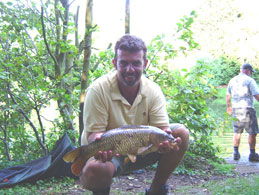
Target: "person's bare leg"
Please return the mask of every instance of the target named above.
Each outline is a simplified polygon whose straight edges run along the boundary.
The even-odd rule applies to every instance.
[[[249,134],[248,141],[250,149],[255,149],[256,143],[256,134]]]
[[[234,147],[239,147],[241,138],[241,134],[239,133],[234,133],[233,144],[234,142]]]
[[[152,183],[150,189],[150,193],[154,193],[160,190],[161,185],[165,184],[171,174],[175,169],[181,161],[188,147],[189,141],[189,131],[183,126],[181,126],[173,131],[172,135],[175,137],[180,137],[182,141],[179,151],[170,151],[170,152],[163,155],[159,161],[155,176]]]
[[[82,171],[82,173],[80,177],[80,181],[84,188],[91,191],[101,190],[105,190],[106,189],[111,185],[113,176],[115,171],[114,166],[112,162],[108,162],[104,163],[100,161],[92,160],[88,162],[87,162],[85,166]]]

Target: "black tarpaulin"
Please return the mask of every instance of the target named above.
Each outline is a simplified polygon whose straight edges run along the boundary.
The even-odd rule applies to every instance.
[[[58,140],[49,155],[40,158],[29,162],[22,165],[15,166],[0,170],[0,188],[9,187],[22,182],[30,182],[51,177],[60,177],[62,176],[75,177],[71,171],[71,163],[67,163],[63,161],[62,157],[69,151],[75,148],[71,144],[71,142],[66,133],[60,140]]]

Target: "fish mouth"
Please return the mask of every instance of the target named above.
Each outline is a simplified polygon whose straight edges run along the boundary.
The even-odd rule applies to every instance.
[[[170,142],[170,148],[172,149],[178,144],[176,142]]]
[[[169,141],[170,143],[170,148],[174,148],[177,144],[176,139],[172,136]]]

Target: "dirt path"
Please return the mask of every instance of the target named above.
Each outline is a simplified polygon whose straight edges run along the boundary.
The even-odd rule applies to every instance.
[[[225,179],[229,177],[246,176],[253,174],[259,173],[259,163],[251,162],[248,161],[248,156],[242,156],[239,161],[234,161],[232,157],[225,158],[226,162],[232,164],[236,165],[235,173],[231,176],[200,176],[178,175],[172,175],[169,180],[168,183],[170,187],[172,195],[175,194],[173,189],[179,186],[191,185],[195,186],[188,192],[191,194],[207,194],[206,189],[195,188],[196,185],[205,183],[209,181]],[[116,189],[121,190],[128,194],[132,193],[132,194],[144,192],[146,187],[149,187],[151,182],[154,175],[154,170],[142,170],[142,172],[138,174],[130,174],[132,175],[118,177],[115,182],[112,186],[112,189]],[[116,195],[116,192],[112,193]]]
[[[232,176],[212,176],[208,175],[202,176],[177,175],[172,175],[169,179],[168,183],[170,187],[171,195],[180,195],[176,193],[175,194],[174,189],[178,186],[188,186],[192,185],[193,187],[192,189],[188,190],[188,194],[209,194],[206,190],[196,186],[199,184],[203,184],[209,181],[213,181],[226,179],[232,177],[249,176],[250,174],[254,174],[259,173],[259,163],[249,162],[247,156],[242,156],[239,161],[235,161],[230,157],[225,159],[227,163],[234,164],[237,166]],[[114,178],[114,181],[111,187],[111,195],[126,194],[124,195],[140,193],[144,194],[145,188],[149,187],[151,183],[154,176],[155,171],[151,169],[141,170],[132,174],[118,177]],[[76,191],[72,190],[70,194],[84,194],[87,192],[90,194],[92,194],[82,188],[77,182],[78,189],[77,187]]]

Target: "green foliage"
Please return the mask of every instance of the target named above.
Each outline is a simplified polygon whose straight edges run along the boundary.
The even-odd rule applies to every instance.
[[[193,33],[191,29],[191,26],[194,22],[194,18],[198,17],[197,16],[196,12],[194,11],[193,10],[190,14],[190,16],[184,16],[182,19],[181,18],[179,23],[177,23],[177,32],[180,32],[179,38],[177,39],[182,40],[187,43],[190,49],[193,49],[198,47],[198,43],[195,42],[193,38]],[[186,47],[182,46],[179,48],[183,50],[187,49]]]
[[[186,185],[177,187],[174,191],[175,194],[192,194],[195,190],[195,194],[209,194],[218,195],[233,194],[252,195],[257,194],[259,190],[258,184],[259,180],[259,176],[257,175],[252,175],[248,177],[245,177],[239,176],[232,178],[223,178],[208,182],[205,183],[201,185]]]
[[[91,66],[89,74],[89,84],[93,82],[96,79],[114,70],[113,68],[113,64],[111,59],[113,59],[114,55],[113,49],[109,48],[108,49],[104,51],[100,51],[99,53],[93,53],[91,57]]]
[[[21,195],[28,194],[65,194],[70,191],[69,190],[72,184],[75,183],[74,179],[73,179],[66,177],[64,178],[53,178],[42,180],[40,180],[34,183],[28,184],[22,184],[18,186],[12,187],[13,188],[0,189],[0,193],[3,194],[17,194]]]
[[[227,85],[231,78],[232,78],[238,74],[239,74],[241,64],[234,58],[230,58],[223,56],[217,59],[202,59],[198,60],[196,66],[196,70],[198,70],[201,68],[203,68],[207,70],[210,75],[209,82],[210,83],[214,86]]]
[[[220,195],[227,194],[246,194],[248,195],[257,194],[259,190],[258,181],[259,183],[259,176],[257,175],[253,175],[253,176],[245,178],[240,177],[238,178],[230,178],[226,180],[215,182],[210,182],[207,184],[205,186],[211,194],[216,194]]]
[[[171,123],[175,123],[175,122],[184,124],[189,130],[193,141],[190,143],[189,150],[191,154],[195,155],[193,163],[201,157],[205,157],[206,159],[210,159],[217,160],[216,154],[218,149],[214,147],[210,137],[212,133],[216,126],[213,120],[208,113],[208,108],[206,103],[206,99],[210,98],[215,92],[215,90],[212,86],[208,86],[204,77],[206,77],[205,71],[200,70],[200,72],[191,72],[181,75],[179,71],[166,71],[157,79],[157,83],[163,82],[161,86],[165,95],[168,103],[168,111]],[[187,160],[183,162],[189,162]]]
[[[216,125],[208,113],[207,100],[216,94],[216,90],[208,81],[210,76],[206,68],[201,67],[192,69],[191,71],[184,70],[175,70],[169,69],[168,65],[173,58],[181,52],[185,53],[185,50],[173,48],[172,43],[166,43],[164,40],[164,35],[154,38],[148,47],[150,49],[148,57],[150,62],[149,66],[147,67],[146,76],[155,81],[162,89],[166,97],[169,115],[171,123],[180,123],[185,125],[189,129],[192,140],[185,159],[183,161],[185,169],[191,172],[191,166],[189,163],[188,157],[192,156],[192,165],[199,165],[199,161],[201,158],[214,160],[215,161],[220,162],[216,155],[219,149],[215,147],[212,142],[210,136],[215,129]],[[187,41],[189,47],[188,51],[192,50],[194,45],[197,47],[197,45]],[[193,21],[186,18],[187,21]],[[192,30],[188,29],[188,33]]]
[[[235,166],[224,162],[224,160],[220,159],[216,161],[210,160],[212,159],[207,159],[204,157],[196,155],[188,151],[187,150],[187,154],[185,157],[184,161],[178,166],[174,172],[176,174],[198,175],[229,175],[233,174],[233,172],[235,168]]]
[[[5,159],[10,160],[14,159],[20,163],[34,159],[47,153],[53,146],[53,145],[65,132],[72,136],[71,138],[75,137],[73,130],[73,119],[76,117],[74,112],[78,106],[78,102],[79,92],[75,88],[80,82],[80,70],[71,72],[73,64],[69,63],[71,59],[77,57],[77,49],[69,39],[60,39],[59,33],[63,28],[64,38],[70,33],[75,32],[71,14],[68,18],[68,23],[64,26],[56,24],[55,11],[54,13],[53,2],[48,1],[41,5],[46,14],[43,20],[46,33],[45,35],[51,52],[56,54],[58,59],[62,65],[59,72],[48,52],[44,43],[41,16],[38,7],[35,3],[31,3],[25,5],[22,1],[12,1],[14,2],[1,3],[0,32],[0,39],[1,43],[0,52],[0,108],[0,147],[1,165],[6,164]],[[48,118],[48,122],[44,117],[48,114],[42,112],[47,107],[54,101],[58,102],[60,117],[53,119]],[[60,4],[54,9],[59,9],[60,13],[64,14],[64,9]],[[80,60],[78,57],[73,66],[77,68],[77,64]],[[66,60],[62,63],[62,56],[66,56]],[[66,67],[68,63],[71,67]],[[70,121],[71,126],[67,126]],[[57,33],[55,34],[55,29],[56,27]],[[46,125],[47,122],[52,125]],[[11,160],[10,164],[14,164]],[[6,159],[7,155],[10,156]]]
[[[216,174],[226,175],[230,176],[233,175],[233,171],[235,170],[235,165],[222,162],[223,163],[219,163],[211,161],[210,164],[213,165],[214,169],[211,170]]]

